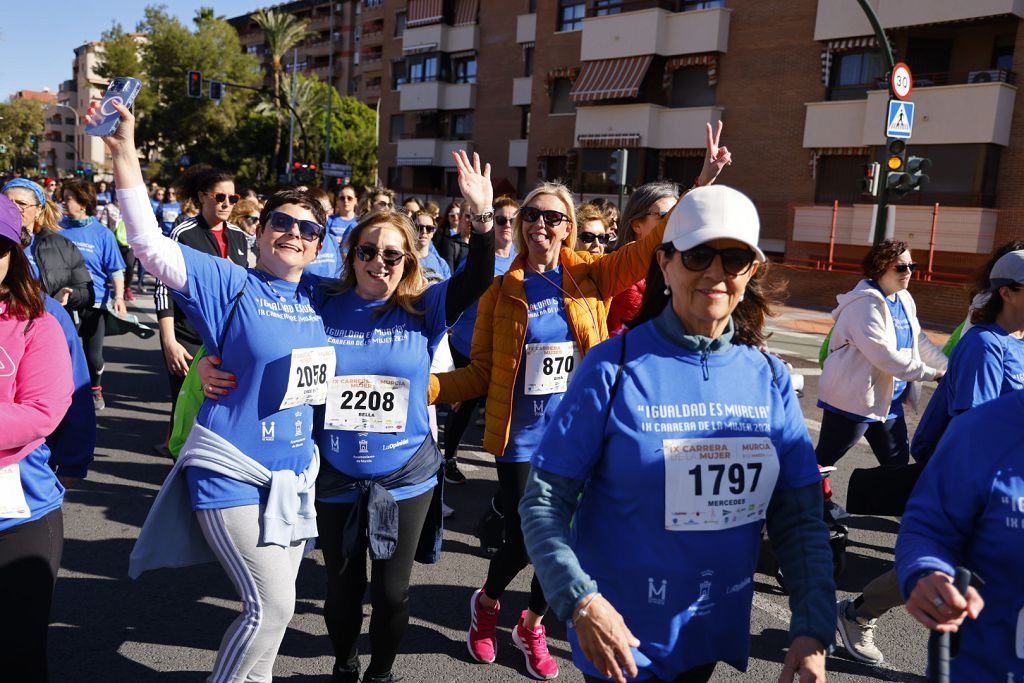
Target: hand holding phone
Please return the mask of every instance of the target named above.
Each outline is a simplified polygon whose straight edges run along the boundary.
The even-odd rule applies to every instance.
[[[111,81],[95,114],[85,128],[85,132],[90,135],[104,137],[112,135],[117,129],[122,118],[111,103],[115,101],[127,108],[131,107],[142,86],[141,82],[137,79],[128,77],[116,77]]]

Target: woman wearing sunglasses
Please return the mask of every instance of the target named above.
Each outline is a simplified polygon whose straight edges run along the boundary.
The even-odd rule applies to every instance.
[[[909,444],[903,404],[908,401],[916,411],[921,395],[920,381],[937,380],[946,371],[947,359],[923,331],[916,316],[916,303],[907,290],[915,267],[908,244],[897,240],[885,240],[871,248],[862,261],[864,278],[849,292],[837,296],[838,307],[831,313],[835,321],[820,381],[818,406],[823,409],[822,425],[816,450],[818,463],[823,466],[834,465],[864,436],[881,466],[902,465],[909,462]]]
[[[155,501],[131,557],[129,573],[134,577],[149,569],[219,560],[243,602],[243,611],[224,634],[210,681],[270,680],[276,654],[295,606],[295,580],[307,540],[317,535],[312,486],[320,466],[314,442],[312,404],[324,402],[335,359],[315,303],[312,278],[303,279],[302,270],[315,258],[324,236],[325,210],[310,194],[289,190],[272,195],[263,210],[257,236],[260,255],[256,268],[248,270],[216,254],[207,254],[163,236],[149,207],[133,137],[135,118],[125,107],[115,104],[122,121],[115,134],[103,139],[111,155],[129,241],[142,263],[165,285],[194,324],[205,346],[222,357],[224,367],[236,375],[239,388],[217,402],[205,401],[175,465]],[[222,179],[202,191],[206,220],[227,219],[233,199],[231,182]],[[85,120],[92,121],[99,106],[94,101]]]
[[[432,239],[437,230],[436,219],[424,209],[415,213],[412,217],[413,224],[416,231],[416,244],[415,252],[420,261],[420,265],[424,272],[424,276],[428,278],[435,277],[439,280],[445,280],[451,277],[451,271],[447,263],[441,258],[433,244]]]
[[[759,219],[752,201],[732,188],[699,187],[683,197],[666,221],[635,246],[656,237],[660,245],[650,261],[643,305],[629,332],[591,351],[555,411],[532,459],[533,466],[520,507],[523,532],[539,577],[558,616],[568,620],[574,661],[588,683],[639,679],[652,682],[701,683],[710,680],[718,662],[746,668],[754,578],[764,519],[786,573],[792,611],[791,640],[779,681],[824,682],[825,652],[833,637],[834,585],[826,530],[821,515],[820,476],[798,401],[782,363],[759,351],[775,291],[763,283],[767,265],[758,244]]]
[[[517,507],[525,487],[531,457],[580,360],[594,346],[608,337],[607,316],[611,298],[644,276],[651,255],[661,242],[664,221],[643,239],[601,258],[574,249],[577,242],[576,208],[566,186],[543,182],[527,196],[515,219],[514,244],[518,255],[505,276],[496,279],[479,302],[470,366],[437,376],[438,385],[432,385],[431,398],[449,403],[487,396],[484,448],[495,456],[505,524],[505,542],[492,558],[485,583],[470,597],[470,626],[467,638],[469,653],[478,663],[494,662],[497,646],[496,630],[501,597],[509,583],[530,563],[523,541]],[[547,649],[545,630],[541,623],[547,607],[543,589],[534,576],[527,610],[523,610],[513,631],[513,643],[523,653],[529,675],[542,680],[557,677],[558,665]],[[723,154],[706,158],[705,173],[712,180],[727,162],[726,150]]]
[[[576,222],[581,227],[578,235],[575,250],[587,252],[594,256],[600,256],[604,254],[610,240],[608,220],[603,212],[596,206],[589,204],[583,204],[577,210]]]

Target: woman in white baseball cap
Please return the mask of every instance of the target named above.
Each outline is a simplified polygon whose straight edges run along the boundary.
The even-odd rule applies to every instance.
[[[824,681],[824,655],[833,638],[834,591],[831,556],[822,515],[821,480],[799,403],[782,362],[758,350],[766,337],[763,327],[776,296],[763,281],[767,263],[758,245],[759,221],[753,202],[736,190],[718,185],[698,188],[684,196],[669,217],[662,242],[651,261],[642,305],[628,332],[592,349],[582,362],[534,455],[526,491],[519,508],[527,547],[551,607],[574,625],[568,630],[575,661],[587,681],[708,681],[720,661],[742,670],[747,663],[754,574],[765,519],[790,591],[793,635],[779,680]]]

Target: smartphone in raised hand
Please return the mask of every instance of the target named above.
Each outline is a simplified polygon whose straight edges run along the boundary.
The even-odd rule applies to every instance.
[[[102,137],[110,136],[116,131],[121,119],[120,115],[110,103],[114,101],[120,102],[124,106],[130,109],[143,84],[138,79],[127,77],[116,77],[110,83],[105,92],[98,111],[100,117],[95,123],[85,126],[85,134]]]

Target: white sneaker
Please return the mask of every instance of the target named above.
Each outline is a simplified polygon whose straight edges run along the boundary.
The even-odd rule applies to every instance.
[[[846,599],[839,602],[837,606],[837,624],[841,639],[848,653],[854,658],[860,661],[875,665],[883,664],[884,656],[874,643],[874,631],[877,625],[877,619],[863,619],[855,616],[852,620],[848,615],[848,607],[852,613],[853,599]]]

